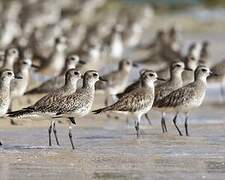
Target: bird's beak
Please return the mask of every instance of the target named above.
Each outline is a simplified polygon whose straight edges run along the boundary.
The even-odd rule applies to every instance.
[[[157,77],[157,80],[162,81],[167,81],[165,79]]]
[[[132,66],[136,68],[140,66],[136,63],[133,63]]]
[[[79,64],[83,65],[87,63],[86,62],[82,60],[81,61],[80,59]]]
[[[36,69],[40,68],[40,66],[33,64],[30,66]]]
[[[218,74],[214,72],[210,71],[209,75],[210,73],[210,76],[218,76]]]
[[[183,70],[190,71],[194,71],[190,68],[186,68]]]
[[[101,81],[109,81],[100,76],[99,79]]]
[[[15,79],[23,79],[23,77],[17,75],[16,77],[15,75]]]

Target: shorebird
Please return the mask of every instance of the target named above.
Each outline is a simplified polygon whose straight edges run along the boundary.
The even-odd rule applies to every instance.
[[[7,49],[5,53],[4,58],[3,67],[2,65],[1,69],[6,69],[13,70],[15,62],[16,62],[19,57],[19,51],[15,48],[11,48]]]
[[[109,111],[122,112],[126,112],[136,117],[135,124],[136,134],[138,138],[140,134],[140,132],[139,134],[140,126],[140,122],[142,115],[146,114],[151,108],[153,104],[154,100],[154,82],[158,79],[157,75],[154,71],[148,70],[146,70],[141,76],[140,78],[141,82],[141,87],[137,88],[121,97],[117,102],[109,106],[99,109],[92,111],[96,114]]]
[[[63,68],[65,64],[65,51],[67,46],[66,43],[66,38],[63,36],[61,36],[55,39],[55,45],[53,51],[50,56],[50,57],[46,59],[47,58],[39,57],[42,61],[41,67],[39,70],[39,72],[44,74],[47,75],[59,75]]]
[[[81,77],[81,76],[80,72],[75,70],[76,69],[72,69],[68,70],[65,76],[65,85],[61,88],[51,92],[39,100],[33,105],[18,111],[10,112],[8,113],[10,118],[15,118],[28,117],[36,115],[41,115],[45,117],[52,118],[58,111],[62,107],[59,107],[63,104],[59,103],[60,99],[68,96],[72,94],[76,91],[77,87],[77,82]],[[55,122],[53,119],[48,130],[49,136],[49,146],[53,145],[52,144],[51,139],[52,128],[53,130],[57,145],[59,145],[59,143],[56,130]],[[74,120],[70,119],[73,124],[76,124]]]
[[[63,70],[59,76],[56,76],[44,82],[40,85],[37,87],[30,90],[25,93],[25,95],[38,94],[45,93],[49,93],[50,91],[58,89],[62,87],[65,83],[65,73],[70,69],[75,69],[77,64],[83,64],[85,63],[81,60],[80,60],[79,56],[75,55],[71,55],[67,57],[65,66]]]
[[[198,61],[194,56],[190,55],[189,54],[186,58],[185,56],[184,64],[185,62],[185,71],[183,71],[182,76],[183,82],[185,85],[190,83],[193,82],[195,77],[194,76],[195,69],[196,69],[198,65]]]
[[[11,81],[15,78],[17,79],[21,79],[22,78],[18,76],[18,77],[14,75],[13,71],[12,71],[8,69],[2,69],[4,70],[0,70],[0,117],[3,117],[7,112],[10,105],[11,98],[10,95],[10,85]],[[0,144],[1,146],[1,141]]]
[[[94,70],[89,70],[84,74],[83,79],[83,86],[74,93],[70,95],[60,99],[56,104],[60,104],[59,109],[57,109],[57,114],[56,118],[61,117],[66,117],[75,121],[75,117],[82,117],[86,115],[90,112],[92,105],[94,101],[95,93],[95,83],[99,80],[103,80],[104,82],[104,79],[100,77],[99,76],[98,72]],[[72,126],[69,126],[69,136],[71,144],[73,149],[75,148],[74,145],[72,138]]]
[[[136,65],[127,60],[122,60],[119,62],[119,66],[118,70],[112,72],[102,76],[107,82],[98,81],[96,84],[96,88],[97,90],[102,89],[104,89],[106,93],[105,105],[108,105],[108,95],[110,95],[115,102],[116,96],[115,98],[116,94],[117,94],[125,89],[127,85],[130,72],[132,68],[132,66],[136,66]]]
[[[200,52],[200,56],[199,63],[205,65],[209,65],[210,64],[209,59],[210,54],[209,51],[209,47],[210,43],[207,41],[203,41],[202,43],[202,47]]]
[[[157,102],[164,98],[166,96],[173,91],[181,87],[182,87],[183,83],[182,77],[182,73],[184,69],[184,63],[182,62],[175,62],[171,64],[170,71],[170,79],[166,82],[156,85],[155,90],[155,97],[153,106],[153,110],[155,110],[161,112],[162,112],[161,125],[163,133],[168,131],[167,130],[167,129],[165,121],[165,112],[161,109],[157,107]]]
[[[176,112],[176,114],[173,120],[174,123],[176,128],[181,136],[183,135],[176,124],[176,121],[178,113],[184,113],[185,115],[185,131],[187,136],[189,136],[188,127],[188,114],[192,109],[197,108],[201,105],[204,99],[206,91],[207,85],[207,78],[212,72],[205,66],[198,66],[198,67],[195,71],[195,81],[178,89],[172,92],[157,102],[155,105],[156,106],[161,109],[165,112]]]
[[[218,76],[211,76],[208,78],[209,82],[213,82],[220,83],[220,93],[223,101],[224,99],[225,101],[225,93],[224,89],[225,77],[225,59],[220,62],[216,64],[211,67],[212,72],[213,72]]]
[[[33,65],[31,59],[25,59],[21,61],[20,60],[19,65],[18,72],[16,74],[20,75],[23,79],[20,80],[16,79],[11,81],[11,97],[12,99],[15,98],[22,96],[24,96],[23,95],[27,89],[29,83],[30,77],[30,71],[31,67],[38,68],[37,66]]]

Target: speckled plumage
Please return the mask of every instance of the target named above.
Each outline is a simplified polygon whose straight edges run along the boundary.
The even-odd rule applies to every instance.
[[[123,96],[115,103],[109,106],[99,109],[92,111],[96,114],[103,112],[112,111],[117,111],[128,112],[136,116],[137,119],[135,123],[135,127],[137,132],[137,137],[139,137],[139,127],[141,116],[146,113],[150,110],[153,104],[154,98],[154,82],[157,78],[157,74],[154,72],[150,70],[146,70],[142,75],[141,73],[141,86],[138,88],[131,91]]]
[[[205,67],[201,66],[199,67],[198,67],[195,73],[196,75],[195,79],[196,78],[194,82],[180,88],[172,92],[161,100],[157,101],[156,106],[160,108],[165,108],[164,111],[187,112],[192,108],[200,106],[204,98],[206,90],[206,79],[209,74],[209,69]],[[201,73],[202,69],[206,69],[206,72],[202,72]]]
[[[155,94],[154,105],[153,105],[154,107],[156,103],[157,105],[157,101],[158,101],[173,91],[181,87],[182,87],[183,83],[182,78],[181,76],[184,69],[184,63],[180,62],[175,62],[171,64],[170,71],[170,77],[169,81],[156,85],[155,90]]]
[[[178,113],[185,113],[185,131],[187,136],[189,135],[188,130],[188,126],[187,122],[188,118],[188,112],[189,112],[194,108],[195,108],[199,107],[202,103],[204,99],[207,85],[206,78],[210,75],[210,71],[207,67],[203,66],[199,66],[195,71],[195,81],[176,90],[172,92],[160,100],[156,102],[155,106],[165,112],[175,112],[176,114],[173,120],[175,126],[179,133],[179,135],[183,135],[182,134],[176,123],[176,120]]]
[[[72,56],[67,57],[66,62],[66,64],[63,70],[59,76],[56,76],[46,81],[37,87],[30,90],[25,93],[25,95],[36,94],[47,93],[53,90],[55,90],[61,88],[65,83],[65,73],[70,69],[76,68],[76,64],[77,65],[79,61],[79,57],[75,55],[70,55]]]
[[[66,82],[64,86],[59,89],[56,90],[51,92],[47,95],[43,97],[39,100],[33,105],[18,111],[11,112],[9,113],[9,117],[17,117],[15,118],[21,117],[25,115],[41,114],[45,113],[54,114],[58,112],[58,109],[60,109],[60,105],[61,105],[59,102],[60,99],[73,93],[76,91],[76,85],[81,76],[79,72],[78,72],[74,69],[70,69],[66,74]]]
[[[59,100],[58,102],[60,105],[60,107],[57,114],[66,117],[71,117],[84,116],[90,112],[94,100],[95,88],[95,82],[99,80],[99,76],[97,72],[98,71],[90,70],[84,74],[83,87],[79,89],[74,93]]]
[[[5,69],[0,71],[0,117],[4,116],[7,112],[10,105],[11,98],[10,95],[10,83],[13,78],[14,78],[14,74],[11,70]]]

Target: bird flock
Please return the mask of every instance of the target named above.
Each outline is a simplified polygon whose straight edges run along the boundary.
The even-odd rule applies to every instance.
[[[209,49],[211,44],[206,40],[199,42],[192,42],[187,49],[183,48],[186,41],[182,41],[181,30],[175,26],[160,28],[154,32],[151,30],[154,20],[154,10],[149,6],[139,7],[138,11],[122,8],[110,10],[107,5],[107,0],[76,1],[70,0],[62,1],[47,0],[49,1],[20,1],[0,2],[1,15],[0,52],[0,116],[11,120],[11,124],[15,124],[18,118],[40,117],[51,121],[48,130],[49,146],[52,146],[52,136],[53,134],[57,145],[61,144],[57,134],[56,122],[59,117],[69,121],[68,135],[72,148],[75,149],[72,132],[72,127],[77,124],[75,119],[91,114],[107,113],[109,118],[115,118],[110,116],[110,112],[122,113],[126,115],[128,119],[132,117],[135,121],[134,126],[138,139],[141,133],[141,119],[144,115],[151,124],[148,114],[151,110],[160,112],[162,132],[167,134],[166,113],[174,113],[173,123],[180,136],[184,135],[177,124],[178,114],[185,113],[184,125],[185,129],[185,135],[189,136],[188,119],[191,112],[203,103],[207,87],[207,81],[221,83],[221,95],[225,98],[225,91],[223,85],[225,81],[225,60],[212,66],[209,61],[210,57]],[[32,105],[15,110],[14,103],[16,99],[27,96],[31,97],[38,94],[43,96]],[[93,109],[97,91],[103,91],[105,99],[101,108]]]

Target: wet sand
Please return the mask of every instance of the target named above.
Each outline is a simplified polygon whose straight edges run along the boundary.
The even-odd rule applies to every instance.
[[[8,119],[1,119],[0,128],[0,135],[3,145],[0,149],[0,174],[1,180],[16,179],[14,180],[37,179],[128,179],[217,179],[224,179],[225,171],[225,145],[224,140],[225,118],[224,105],[219,103],[211,105],[212,101],[206,101],[202,107],[191,114],[190,121],[189,120],[191,137],[179,137],[172,123],[172,115],[168,115],[167,120],[168,130],[168,134],[162,134],[160,124],[160,114],[156,112],[149,112],[152,122],[151,127],[144,118],[142,121],[142,135],[140,139],[136,139],[132,119],[127,125],[125,116],[120,115],[120,119],[106,118],[106,115],[90,115],[85,118],[76,120],[78,125],[74,127],[73,133],[76,149],[72,152],[68,137],[68,124],[66,121],[62,123],[57,123],[58,134],[61,146],[57,147],[53,138],[53,146],[48,148],[48,132],[49,120],[18,120],[18,126],[11,126]],[[102,106],[103,95],[98,93],[96,104],[94,108]],[[185,121],[181,115],[178,121],[180,127],[184,133],[183,123]]]

